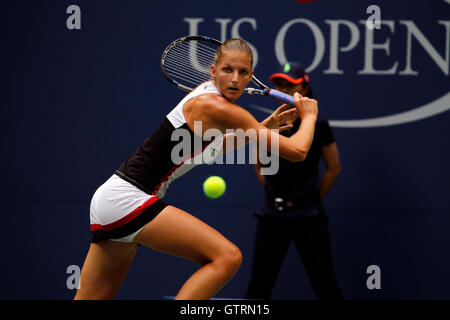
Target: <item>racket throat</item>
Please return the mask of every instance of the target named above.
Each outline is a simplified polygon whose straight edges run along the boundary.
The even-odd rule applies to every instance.
[[[246,87],[245,92],[252,95],[254,94],[263,95],[267,95],[269,94],[270,88],[267,88],[263,90],[254,88],[247,88]]]

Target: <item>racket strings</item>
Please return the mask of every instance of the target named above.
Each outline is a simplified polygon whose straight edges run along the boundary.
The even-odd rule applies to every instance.
[[[170,77],[180,83],[180,80],[188,82],[195,85],[195,86],[201,83],[209,80],[210,78],[209,74],[204,73],[196,70],[188,70],[184,65],[184,67],[179,63],[171,64],[170,63],[165,65],[166,72],[170,75]]]
[[[194,53],[192,50],[189,55],[190,57],[194,57],[199,61],[197,62],[202,62],[205,64],[206,64],[210,63],[211,59],[207,56],[203,54],[198,53]],[[173,57],[174,58],[178,58],[182,60],[183,60],[186,58],[186,54],[185,53],[180,51],[181,50],[172,50],[174,51],[170,53]],[[178,48],[173,48],[176,49],[180,49]]]
[[[164,60],[164,68],[168,75],[174,80],[181,84],[191,87],[195,87],[204,82],[210,80],[210,66],[214,63],[214,59],[217,46],[213,44],[205,43],[198,41],[191,41],[187,42],[183,42],[171,48],[167,53]]]
[[[172,49],[168,54],[166,58],[168,60],[173,60],[173,62],[181,65],[190,66],[194,71],[202,73],[209,73],[209,68],[209,67],[214,60],[214,56],[215,52],[211,51],[201,51],[204,50],[201,46],[197,50],[195,46],[182,43],[180,46],[172,48]],[[203,68],[207,66],[208,68]]]
[[[204,62],[198,61],[198,64],[196,64],[192,71],[196,74],[198,74],[202,75],[206,73],[209,74],[209,70],[210,64],[209,65],[207,61]],[[186,63],[184,58],[180,56],[181,57],[174,57],[174,59],[165,63],[168,67],[172,67],[179,68],[185,64]],[[184,67],[183,69],[180,69],[180,73],[184,73],[191,74],[191,72],[186,72],[188,68]]]
[[[178,80],[182,80],[191,84],[194,84],[194,86],[198,85],[199,80],[199,76],[194,77],[190,74],[184,71],[180,71],[177,66],[166,66],[166,71],[170,74],[172,78],[178,78],[177,82],[181,82]],[[203,82],[210,80],[209,79],[206,80],[201,82]],[[174,72],[176,75],[175,77],[173,74]]]
[[[212,44],[207,45],[207,44],[200,41],[191,41],[188,45],[192,48],[201,48],[197,51],[199,51],[199,53],[208,53],[208,56],[215,55],[217,48],[217,46]]]

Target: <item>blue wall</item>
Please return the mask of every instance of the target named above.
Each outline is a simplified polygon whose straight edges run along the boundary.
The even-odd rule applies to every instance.
[[[66,286],[68,265],[82,265],[90,243],[89,202],[94,191],[153,130],[183,95],[164,79],[159,69],[159,60],[163,49],[173,40],[194,31],[194,18],[203,19],[196,32],[217,38],[241,36],[257,49],[256,75],[264,82],[280,62],[280,51],[288,60],[299,60],[308,68],[321,113],[331,121],[341,157],[342,173],[325,202],[330,221],[336,270],[346,299],[450,299],[450,293],[450,168],[450,106],[449,89],[450,3],[438,0],[428,2],[321,0],[305,4],[294,0],[260,1],[183,1],[1,1],[1,20],[1,162],[3,182],[1,186],[3,240],[0,299],[71,299],[75,293]],[[206,165],[195,169],[171,186],[164,200],[183,209],[211,224],[241,248],[244,256],[243,265],[232,281],[217,296],[242,298],[249,280],[255,224],[253,213],[262,201],[263,194],[250,165]],[[118,297],[122,299],[159,299],[165,295],[173,295],[196,266],[178,258],[140,248]],[[274,292],[274,299],[315,299],[300,260],[291,246]],[[223,176],[227,182],[227,194],[216,200],[206,199],[200,186],[206,177],[213,174]],[[365,11],[371,3],[379,6],[384,24],[374,34],[375,47],[370,50],[370,35],[362,22],[370,16]],[[242,97],[238,102],[261,120],[267,115],[249,106],[275,107],[274,102],[258,97]],[[366,286],[366,267],[377,264],[381,269],[381,290],[369,290]],[[73,3],[81,7],[81,30],[68,30],[66,8]],[[341,21],[337,46],[332,46],[332,24]],[[283,27],[287,29],[282,48],[275,40],[281,38]],[[230,19],[223,31],[221,25],[216,19]],[[332,58],[337,53],[337,68],[331,68]]]

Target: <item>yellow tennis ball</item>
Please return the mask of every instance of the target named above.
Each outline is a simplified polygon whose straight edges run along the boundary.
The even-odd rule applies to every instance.
[[[210,176],[204,181],[203,186],[203,190],[206,195],[207,196],[214,199],[219,197],[222,196],[225,191],[226,187],[226,183],[225,183],[224,179],[218,176]]]

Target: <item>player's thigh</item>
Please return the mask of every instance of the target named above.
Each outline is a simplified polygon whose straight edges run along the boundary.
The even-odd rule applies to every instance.
[[[241,259],[241,253],[238,248],[215,229],[193,216],[184,211],[172,206],[168,206],[150,222],[146,225],[134,239],[134,241],[147,247],[166,253],[191,260],[200,264],[204,264],[217,258],[224,257],[228,257],[232,259]]]
[[[126,243],[106,240],[98,243],[92,243],[84,263],[80,279],[80,287],[75,298],[78,299],[109,299],[114,297],[127,273],[130,266],[135,256],[137,248],[137,244],[133,243]]]

